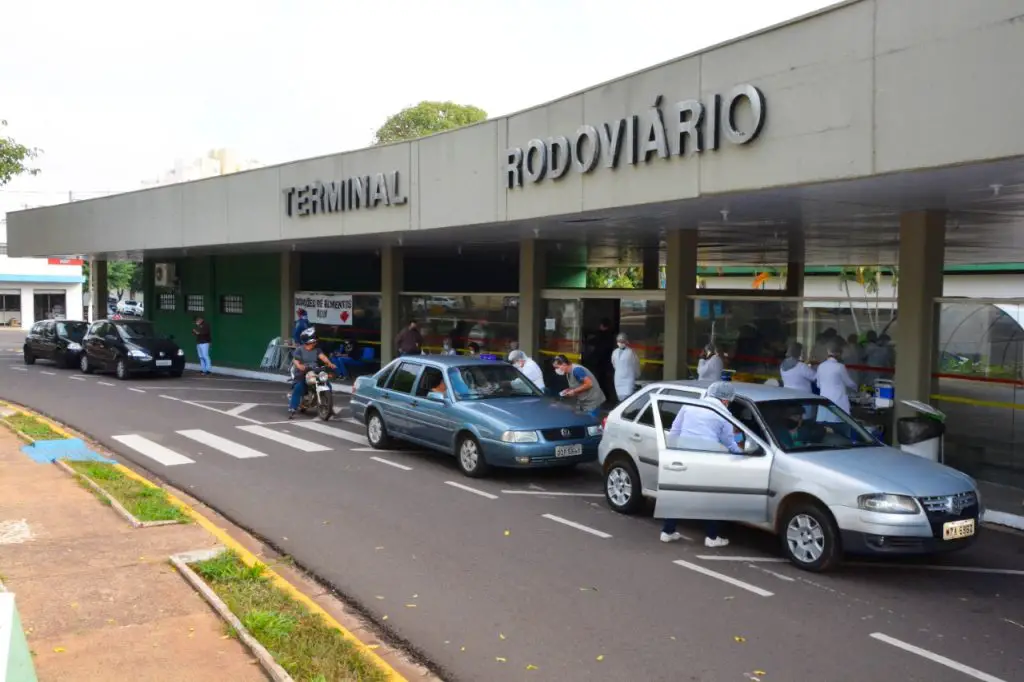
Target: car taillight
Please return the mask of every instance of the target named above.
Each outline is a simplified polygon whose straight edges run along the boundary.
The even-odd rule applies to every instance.
[[[602,420],[601,425],[603,431],[606,427],[607,421],[607,416],[605,416]]]

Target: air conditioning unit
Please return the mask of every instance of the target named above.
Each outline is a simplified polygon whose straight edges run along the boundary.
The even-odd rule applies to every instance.
[[[176,279],[175,274],[175,268],[173,264],[167,263],[157,263],[154,267],[154,278],[156,287],[173,287]]]

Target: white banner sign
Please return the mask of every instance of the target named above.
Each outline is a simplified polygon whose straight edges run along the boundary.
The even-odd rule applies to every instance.
[[[353,326],[353,304],[352,295],[332,292],[296,292],[294,300],[297,320],[298,309],[303,309],[307,312],[309,321],[313,325]]]

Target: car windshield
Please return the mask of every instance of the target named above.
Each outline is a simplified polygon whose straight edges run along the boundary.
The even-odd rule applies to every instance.
[[[861,447],[873,447],[878,445],[877,441],[851,417],[830,401],[823,399],[791,399],[758,402],[757,406],[775,441],[782,450],[789,453],[819,450],[842,450]]]
[[[119,322],[116,326],[123,338],[128,339],[148,339],[156,337],[156,333],[152,324],[147,322]]]
[[[68,339],[75,342],[81,342],[88,328],[88,324],[84,322],[57,322],[57,330],[58,336]]]
[[[465,366],[448,369],[448,374],[454,395],[460,400],[475,400],[495,398],[522,397],[535,397],[541,395],[533,383],[514,367],[503,363]]]

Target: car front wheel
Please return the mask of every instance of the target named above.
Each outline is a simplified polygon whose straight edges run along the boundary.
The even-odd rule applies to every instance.
[[[459,468],[467,476],[473,478],[479,478],[485,475],[489,468],[479,443],[472,435],[464,435],[459,440],[456,451],[456,456]]]
[[[79,367],[82,373],[86,374],[90,374],[94,371],[89,361],[87,356],[84,352],[80,358]]]
[[[126,380],[130,378],[130,373],[128,369],[127,364],[123,358],[117,361],[116,368],[116,375],[119,380]]]
[[[633,514],[640,510],[643,499],[641,492],[640,478],[636,468],[629,459],[618,459],[609,466],[605,474],[605,494],[607,503],[613,511],[624,514]]]
[[[35,358],[31,350],[26,346],[23,351],[24,357],[24,363],[27,365],[31,365],[35,363]]]
[[[797,567],[812,572],[824,572],[832,569],[841,561],[842,552],[838,529],[830,514],[819,505],[811,502],[801,502],[788,509],[780,527],[780,537],[783,551],[787,558]]]
[[[386,450],[390,448],[391,444],[391,440],[387,433],[386,427],[382,417],[378,411],[374,410],[367,415],[366,426],[367,438],[371,446],[376,449]]]

